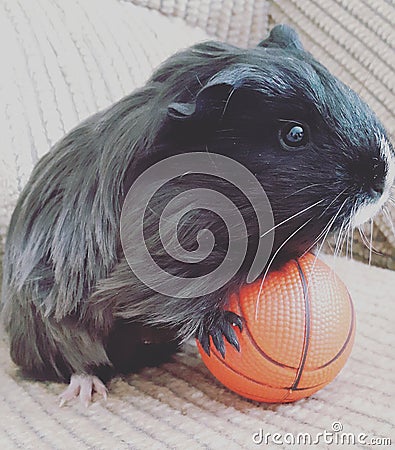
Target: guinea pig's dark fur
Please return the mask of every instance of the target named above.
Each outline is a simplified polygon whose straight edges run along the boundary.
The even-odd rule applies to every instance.
[[[198,44],[169,58],[143,87],[86,120],[66,135],[37,164],[18,202],[10,223],[4,258],[3,315],[10,340],[12,358],[26,373],[42,379],[68,380],[72,373],[100,374],[155,363],[189,337],[197,335],[207,352],[211,336],[216,347],[223,353],[223,337],[239,347],[231,323],[242,327],[242,320],[226,311],[227,295],[244,282],[260,237],[254,212],[241,193],[219,180],[217,188],[241,207],[248,229],[249,243],[245,261],[235,276],[218,291],[201,296],[197,284],[194,298],[178,298],[160,294],[142,283],[133,273],[126,261],[120,240],[120,215],[126,193],[138,175],[155,163],[175,154],[206,151],[227,156],[241,163],[253,173],[264,189],[272,206],[275,224],[285,223],[275,228],[273,251],[275,266],[310,249],[329,224],[333,230],[351,222],[358,211],[366,206],[379,204],[387,190],[394,151],[380,122],[363,101],[304,50],[295,32],[287,26],[277,26],[259,46],[247,50],[216,42]],[[204,209],[191,211],[179,222],[180,241],[186,249],[195,250],[197,231],[210,229],[218,241],[203,266],[182,263],[168,256],[157,237],[159,216],[164,206],[176,194],[195,187],[213,188],[212,177],[187,174],[166,184],[145,213],[146,244],[161,266],[172,274],[191,278],[214,269],[227,254],[226,226],[217,216]]]

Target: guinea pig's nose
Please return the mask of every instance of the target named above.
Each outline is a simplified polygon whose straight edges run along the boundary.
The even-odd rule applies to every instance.
[[[371,177],[371,189],[380,195],[382,195],[384,191],[385,183],[386,167],[386,163],[382,160],[377,159],[379,158],[373,158],[374,160]]]
[[[383,160],[373,166],[372,178],[372,182],[371,189],[381,195],[382,195],[384,191],[386,166]]]
[[[386,170],[387,170],[385,161],[377,157],[368,157],[367,156],[358,158],[353,168],[353,172],[354,178],[360,189],[361,189],[373,197],[383,194],[385,185]]]

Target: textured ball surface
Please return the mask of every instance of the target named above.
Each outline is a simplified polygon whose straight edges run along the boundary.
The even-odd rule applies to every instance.
[[[351,298],[345,285],[327,265],[310,253],[297,260],[291,260],[278,271],[269,272],[262,287],[261,279],[251,284],[243,286],[238,293],[231,296],[228,309],[241,316],[244,321],[243,331],[233,327],[240,343],[240,353],[226,341],[226,355],[224,360],[211,341],[211,356],[207,355],[198,342],[200,353],[205,364],[213,375],[223,384],[240,395],[257,401],[278,403],[291,402],[311,395],[332,381],[343,367],[352,349],[355,331],[355,315]]]

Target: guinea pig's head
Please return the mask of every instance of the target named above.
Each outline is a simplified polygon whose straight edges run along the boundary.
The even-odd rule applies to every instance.
[[[290,253],[301,253],[328,230],[335,230],[348,226],[358,226],[376,214],[389,197],[395,174],[395,161],[394,150],[382,125],[372,111],[355,92],[341,82],[304,50],[297,35],[291,28],[282,25],[274,28],[269,37],[254,48],[241,53],[208,80],[192,102],[171,104],[169,114],[185,128],[188,139],[202,144],[206,150],[232,157],[244,165],[256,176],[270,200],[276,225],[275,246],[280,247],[287,240],[285,247]]]

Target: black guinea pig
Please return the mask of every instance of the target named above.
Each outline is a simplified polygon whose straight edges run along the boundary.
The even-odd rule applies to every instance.
[[[145,86],[84,121],[56,144],[38,163],[18,201],[11,220],[5,249],[3,287],[3,316],[10,339],[12,360],[27,374],[38,379],[72,380],[62,396],[62,403],[79,394],[84,403],[90,400],[93,389],[105,396],[104,380],[115,373],[162,361],[188,337],[197,336],[206,352],[210,352],[210,339],[224,357],[224,337],[235,347],[239,346],[232,325],[242,328],[242,318],[225,310],[230,291],[288,260],[310,250],[331,231],[357,226],[378,213],[388,198],[395,172],[394,150],[382,125],[363,101],[304,50],[295,31],[280,24],[257,47],[247,50],[216,42],[200,43],[169,58],[153,75]]]

